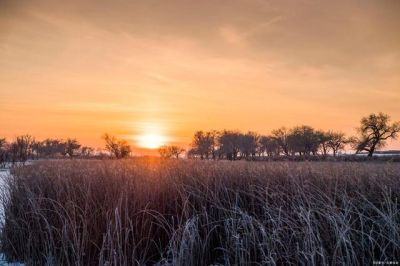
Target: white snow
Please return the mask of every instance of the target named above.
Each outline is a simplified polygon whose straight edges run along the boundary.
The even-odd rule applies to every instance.
[[[3,195],[4,191],[4,186],[5,178],[7,178],[8,177],[10,173],[8,169],[0,169],[0,185],[1,195]],[[9,263],[5,260],[4,255],[5,254],[0,253],[0,265],[3,266],[25,266],[25,264],[23,263]],[[4,205],[0,204],[0,226],[2,226],[4,217],[4,213],[3,206]]]

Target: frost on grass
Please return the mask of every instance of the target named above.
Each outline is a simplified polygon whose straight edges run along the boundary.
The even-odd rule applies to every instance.
[[[7,181],[9,195],[5,199],[5,221],[2,233],[2,250],[9,261],[21,261],[35,265],[53,264],[60,265],[139,265],[147,264],[168,265],[271,265],[294,264],[319,265],[327,264],[358,265],[370,264],[374,261],[397,261],[400,255],[400,217],[398,200],[400,189],[400,164],[393,163],[305,162],[211,162],[167,160],[138,159],[117,161],[75,161],[43,162],[13,170],[13,177]]]

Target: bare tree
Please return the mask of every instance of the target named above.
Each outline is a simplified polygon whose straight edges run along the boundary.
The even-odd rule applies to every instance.
[[[265,153],[270,157],[272,157],[274,155],[279,155],[280,149],[280,148],[277,142],[273,137],[269,136],[261,136],[259,140],[259,150],[260,154],[264,154]]]
[[[312,127],[302,125],[304,126],[298,126],[293,128],[287,138],[288,147],[294,155],[297,151],[301,155],[308,155],[312,154],[314,155],[317,153],[320,142],[320,138],[316,131]]]
[[[70,159],[71,158],[75,155],[75,151],[80,150],[78,149],[82,146],[81,145],[76,139],[70,139],[70,138],[66,140],[65,145],[65,153],[69,155]]]
[[[171,145],[173,146],[161,146],[158,150],[159,153],[162,158],[169,158],[174,157],[177,159],[179,158],[180,154],[181,154],[185,151],[184,149],[177,146]]]
[[[22,135],[16,137],[15,141],[11,143],[10,147],[10,151],[12,159],[13,164],[17,161],[24,163],[28,160],[33,153],[33,145],[35,141],[33,137],[29,135]]]
[[[6,166],[7,160],[8,144],[5,138],[0,138],[0,168],[4,168]]]
[[[196,131],[198,132],[195,132],[192,144],[192,148],[191,152],[195,155],[199,155],[201,159],[207,158],[208,159],[211,155],[214,160],[215,156],[216,136],[217,135],[216,131],[205,132],[201,131]]]
[[[363,117],[360,122],[361,124],[358,130],[359,136],[354,138],[353,139],[353,146],[356,150],[356,153],[363,151],[368,151],[368,156],[372,156],[376,149],[379,148],[384,147],[387,139],[396,139],[400,130],[400,122],[395,122],[390,125],[390,118],[388,115],[381,113],[377,114],[371,114],[367,117]]]
[[[110,153],[113,156],[118,159],[124,158],[128,156],[130,154],[131,150],[130,146],[126,140],[118,139],[115,137],[108,134],[105,134],[103,137],[106,143],[106,148]]]
[[[258,149],[259,140],[259,136],[257,133],[249,131],[248,133],[239,135],[240,139],[240,151],[247,160],[250,156],[254,159],[255,156]]]
[[[238,153],[240,152],[241,144],[241,139],[242,135],[240,132],[234,131],[229,131],[225,130],[218,135],[219,151],[220,156],[226,156],[226,158],[230,160],[234,160],[238,159]]]
[[[285,155],[289,155],[289,151],[288,138],[289,133],[287,129],[285,127],[281,127],[281,128],[272,131],[272,136],[276,141]]]
[[[158,154],[159,152],[160,157],[165,158],[171,158],[172,156],[172,155],[169,150],[169,147],[165,145],[162,146],[158,148]]]
[[[48,138],[40,142],[35,142],[33,146],[34,146],[34,150],[37,156],[40,157],[53,157],[58,155],[62,155],[65,156],[66,154],[66,147],[65,143],[61,140]]]
[[[181,154],[186,150],[177,146],[170,146],[170,148],[169,148],[172,155],[177,159],[179,158],[180,154]]]
[[[331,150],[332,148],[333,156],[336,156],[339,151],[343,149],[348,142],[348,140],[343,132],[337,132],[329,131],[328,133],[327,131],[328,140],[326,144]]]
[[[319,143],[321,151],[323,155],[323,156],[327,156],[327,155],[329,151],[330,146],[328,144],[331,139],[331,135],[329,132],[325,132],[321,130],[318,130],[316,133],[319,139]]]
[[[41,154],[40,155],[42,144],[40,141],[36,141],[36,139],[32,144],[32,150],[33,156],[37,159],[39,158]]]
[[[7,142],[5,138],[0,138],[0,149],[5,149]]]
[[[84,157],[89,157],[93,155],[94,151],[95,150],[91,147],[86,146],[82,146],[80,150],[80,155]]]

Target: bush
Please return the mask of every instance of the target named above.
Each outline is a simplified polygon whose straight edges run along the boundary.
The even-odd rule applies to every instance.
[[[399,210],[398,198],[400,190],[400,165],[395,163],[311,162],[250,162],[167,160],[148,159],[106,160],[86,160],[41,162],[13,170],[13,176],[7,181],[8,193],[4,199],[5,221],[2,230],[2,250],[8,259],[22,261],[34,265],[54,264],[59,265],[140,265],[144,264],[175,265],[205,265],[216,264],[239,265],[274,264],[329,264],[362,265],[371,264],[373,260],[391,261],[400,259]]]

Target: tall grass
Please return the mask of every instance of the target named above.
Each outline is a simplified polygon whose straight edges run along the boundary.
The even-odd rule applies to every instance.
[[[13,170],[13,175],[7,182],[7,193],[3,199],[5,218],[1,236],[1,249],[9,260],[23,261],[32,265],[138,265],[147,264],[170,265],[280,265],[284,264],[321,265],[325,264],[358,265],[370,264],[374,261],[395,261],[400,259],[400,210],[398,200],[400,193],[400,164],[393,163],[277,162],[214,162],[142,159],[118,161],[70,161],[42,162]]]

